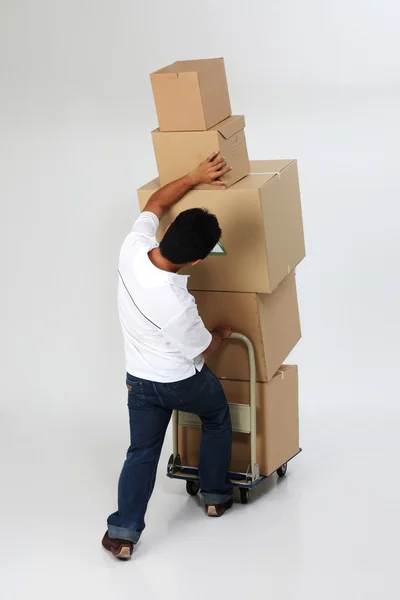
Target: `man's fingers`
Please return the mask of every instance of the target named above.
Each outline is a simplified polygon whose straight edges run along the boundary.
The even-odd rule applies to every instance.
[[[219,155],[219,151],[215,151],[217,152],[213,152],[207,159],[207,162],[211,162],[214,161],[215,158]]]
[[[217,179],[212,182],[211,181],[211,185],[218,186],[225,186],[226,184],[225,180]]]
[[[222,160],[219,164],[214,167],[213,167],[216,172],[220,172],[222,170],[226,167],[227,167],[227,164],[225,160]]]
[[[221,159],[219,163],[218,161],[218,164],[213,163],[211,167],[211,173],[215,175],[218,175],[227,165],[225,159]]]
[[[225,174],[229,173],[232,169],[232,167],[228,167],[228,166],[222,169],[223,170],[218,171],[218,178],[220,178],[224,176]]]

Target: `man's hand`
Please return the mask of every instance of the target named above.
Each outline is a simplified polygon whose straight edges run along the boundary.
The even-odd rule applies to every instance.
[[[218,326],[211,332],[212,336],[212,340],[208,348],[203,352],[203,357],[207,358],[214,352],[218,349],[222,341],[230,337],[232,333],[232,330],[230,326]]]
[[[210,184],[216,186],[224,186],[226,182],[221,178],[231,170],[231,167],[228,167],[225,159],[219,156],[219,152],[215,152],[201,163],[197,169],[190,174],[194,186],[201,184]]]
[[[224,340],[230,337],[232,333],[232,328],[229,326],[219,326],[215,328],[214,329],[213,331],[220,335],[222,338]]]
[[[223,186],[224,184],[222,177],[231,170],[226,164],[225,160],[219,156],[219,152],[215,152],[192,173],[183,177],[164,186],[152,194],[143,210],[152,212],[160,219],[169,208],[177,202],[189,191],[195,186],[199,184],[205,183],[217,186]]]

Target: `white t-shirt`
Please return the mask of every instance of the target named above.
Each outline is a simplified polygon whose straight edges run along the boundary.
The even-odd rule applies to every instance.
[[[122,245],[119,262],[118,305],[120,318],[124,339],[127,372],[134,376],[151,381],[167,383],[183,380],[190,377],[203,368],[204,362],[202,352],[211,344],[212,336],[200,318],[194,298],[187,290],[188,277],[161,270],[154,266],[148,255],[149,251],[158,246],[155,236],[159,223],[157,216],[150,212],[143,212]]]

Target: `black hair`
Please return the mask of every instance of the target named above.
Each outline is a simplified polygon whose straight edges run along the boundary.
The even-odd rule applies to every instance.
[[[201,208],[194,208],[181,212],[172,223],[166,232],[160,244],[161,255],[174,264],[181,265],[196,261],[200,259],[205,259],[218,242],[221,236],[222,232],[216,216]]]

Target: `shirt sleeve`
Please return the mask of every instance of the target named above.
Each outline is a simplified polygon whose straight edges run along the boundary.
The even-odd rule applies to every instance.
[[[134,224],[132,229],[131,234],[141,235],[150,238],[155,238],[158,226],[159,226],[159,220],[157,216],[153,213],[148,211],[143,211],[140,215]]]
[[[168,342],[182,353],[188,359],[193,360],[207,349],[212,340],[212,336],[205,326],[198,313],[197,306],[193,304],[171,320],[161,329],[161,333]]]

